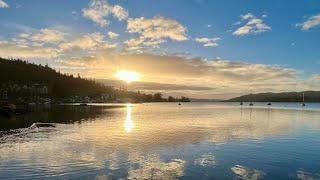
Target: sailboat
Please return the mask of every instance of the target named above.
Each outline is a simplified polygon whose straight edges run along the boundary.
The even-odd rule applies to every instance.
[[[269,106],[271,106],[272,105],[270,101],[266,104]],[[269,98],[268,97],[268,99],[269,99]]]
[[[251,93],[251,101],[249,105],[249,106],[253,106],[252,98],[253,94],[252,96],[252,90]]]
[[[241,92],[240,101],[240,106],[244,105],[243,104],[242,98],[242,94]]]
[[[306,106],[304,102],[305,102],[305,94],[303,90],[303,103],[302,101],[301,106]]]

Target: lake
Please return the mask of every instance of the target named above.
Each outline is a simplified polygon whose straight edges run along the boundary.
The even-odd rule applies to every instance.
[[[247,180],[264,179],[320,179],[320,103],[311,103],[302,108],[298,103],[274,103],[270,108],[263,103],[256,103],[252,108],[247,105],[241,106],[236,103],[182,103],[182,107],[174,103],[149,103],[147,104],[117,105],[107,104],[103,106],[98,104],[87,106],[81,106],[67,105],[42,108],[30,114],[8,118],[0,117],[0,179],[243,179]],[[46,124],[32,124],[39,122]]]

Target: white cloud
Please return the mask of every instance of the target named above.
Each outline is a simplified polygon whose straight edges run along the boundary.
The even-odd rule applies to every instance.
[[[134,37],[136,38],[132,38],[124,42],[124,45],[125,43],[128,47],[128,50],[137,50],[142,48],[143,47],[139,45],[142,44],[144,41],[144,39],[139,37]]]
[[[30,34],[26,33],[23,33],[18,35],[20,38],[26,38],[30,37]]]
[[[313,75],[311,79],[313,81],[320,82],[320,74],[315,74],[317,75]]]
[[[128,18],[128,11],[122,7],[118,5],[114,5],[116,6],[113,6],[112,12],[115,17],[118,18],[119,22],[120,21],[124,20]]]
[[[109,43],[105,40],[105,36],[98,32],[87,34],[75,34],[67,33],[63,30],[56,30],[57,28],[52,29],[45,28],[41,29],[26,29],[23,33],[17,34],[17,35],[6,40],[0,40],[0,57],[7,57],[30,58],[43,58],[43,59],[67,57],[75,56],[76,57],[90,55],[97,55],[111,52],[116,49],[117,44],[113,44]],[[117,33],[112,34],[108,33],[113,37],[117,36]]]
[[[89,8],[82,9],[83,15],[85,17],[93,21],[103,27],[107,25],[111,23],[110,22],[107,18],[110,16],[114,16],[116,18],[120,21],[124,20],[128,18],[128,11],[122,7],[118,5],[113,5],[115,6],[110,5],[106,0],[91,0],[91,3],[89,4]]]
[[[0,57],[9,57],[28,58],[50,58],[57,57],[59,54],[59,50],[54,48],[38,48],[30,47],[26,45],[23,45],[5,41],[0,41]]]
[[[33,41],[32,46],[37,47],[43,47],[45,45],[42,43],[34,42]]]
[[[235,31],[234,30],[233,35],[240,35],[255,34],[264,32],[271,29],[271,27],[267,26],[262,19],[257,18],[256,16],[251,13],[249,13],[247,14],[239,16],[242,18],[242,21],[247,21],[247,22],[244,26],[240,27]],[[240,25],[242,23],[236,23],[236,25]],[[262,16],[266,17],[268,16],[264,15]]]
[[[297,24],[298,27],[299,25],[302,29],[303,30],[307,30],[309,29],[320,25],[320,14],[316,15],[315,15],[308,18],[308,20],[307,20],[301,24]]]
[[[17,37],[13,38],[12,37],[12,41],[20,45],[33,45],[38,47],[42,46],[41,47],[45,44],[57,44],[65,40],[65,37],[66,33],[63,33],[59,31],[45,28],[46,29],[37,30],[33,30],[33,33],[26,32],[24,33],[19,34]]]
[[[95,50],[101,48],[112,48],[116,46],[117,45],[111,45],[107,44],[104,40],[105,37],[99,32],[94,32],[96,33],[87,34],[78,36],[69,41],[61,43],[59,46],[60,47],[62,51],[81,50]]]
[[[55,43],[63,41],[66,34],[59,31],[45,28],[40,30],[40,33],[32,35],[31,38],[31,40],[40,42],[51,43]],[[28,37],[27,34],[23,33],[25,34],[20,34],[20,37],[24,37],[22,36]]]
[[[144,44],[144,45],[153,47],[158,48],[159,48],[159,45],[166,42],[166,40],[160,39],[155,39],[153,40],[148,41],[142,43]]]
[[[147,19],[143,17],[134,19],[129,18],[127,29],[129,33],[137,33],[141,35],[142,37],[147,38],[154,39],[169,38],[173,40],[179,41],[183,41],[189,39],[186,37],[186,33],[187,29],[178,22],[175,20],[168,18],[160,16],[157,16],[151,19]]]
[[[215,37],[217,38],[196,38],[195,41],[203,44],[203,46],[208,47],[215,47],[220,45],[216,42],[218,41],[222,38]]]
[[[137,45],[143,43],[146,45],[157,45],[167,41],[163,40],[167,38],[169,39],[179,41],[183,41],[189,39],[186,35],[187,28],[186,28],[178,22],[175,20],[165,17],[159,16],[157,16],[151,19],[147,19],[143,17],[132,19],[131,17],[128,21],[127,29],[129,33],[135,33],[139,34],[139,37],[131,41],[139,42],[138,44],[134,44]],[[135,40],[140,40],[138,41]]]
[[[113,39],[117,39],[119,36],[119,34],[109,31],[108,33],[107,33],[110,38]]]
[[[9,6],[7,3],[1,0],[0,1],[0,8],[8,8]]]
[[[246,20],[247,19],[251,19],[256,17],[251,13],[248,13],[244,15],[239,16],[243,19]]]
[[[25,39],[15,38],[10,39],[16,44],[23,45],[27,45],[29,42]]]

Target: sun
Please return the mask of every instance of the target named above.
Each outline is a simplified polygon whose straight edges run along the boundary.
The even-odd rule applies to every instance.
[[[139,80],[141,76],[140,74],[136,72],[132,72],[124,70],[120,70],[122,71],[118,71],[116,74],[116,77],[121,80],[128,82],[137,81]]]

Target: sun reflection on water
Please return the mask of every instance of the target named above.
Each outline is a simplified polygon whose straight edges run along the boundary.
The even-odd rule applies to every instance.
[[[131,118],[131,104],[127,104],[127,114],[126,119],[124,125],[125,131],[126,133],[130,133],[132,130],[134,126],[133,122]]]

